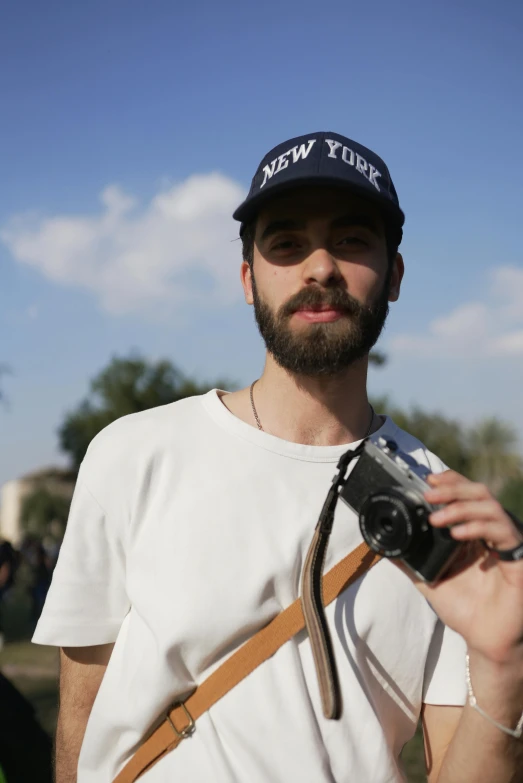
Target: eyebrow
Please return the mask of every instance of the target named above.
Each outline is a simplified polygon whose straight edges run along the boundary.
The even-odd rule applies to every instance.
[[[347,227],[352,227],[354,226],[367,228],[375,234],[380,235],[378,224],[374,218],[367,214],[347,214],[333,221],[332,228]]]
[[[363,227],[368,229],[373,233],[380,237],[380,231],[376,222],[371,216],[364,214],[346,214],[334,220],[331,225],[331,228]],[[260,240],[263,241],[273,235],[283,231],[302,230],[306,229],[307,221],[300,221],[292,219],[270,221],[261,234]]]
[[[273,235],[282,231],[297,230],[302,230],[306,228],[306,221],[298,221],[291,219],[286,219],[284,220],[279,220],[271,221],[264,229],[260,238],[262,241]]]

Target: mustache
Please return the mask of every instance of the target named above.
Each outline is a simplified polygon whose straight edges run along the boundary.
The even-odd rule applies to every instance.
[[[357,315],[364,309],[360,302],[343,289],[338,287],[335,288],[323,289],[316,287],[306,287],[291,297],[280,309],[280,317],[289,317],[298,310],[308,308],[315,308],[324,307],[338,310],[352,316]]]

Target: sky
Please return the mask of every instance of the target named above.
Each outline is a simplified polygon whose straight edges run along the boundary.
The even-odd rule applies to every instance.
[[[468,425],[493,414],[510,424],[523,442],[523,252],[521,238],[523,195],[523,46],[523,5],[517,0],[329,2],[178,2],[163,0],[94,0],[78,4],[62,0],[4,0],[0,7],[0,362],[11,370],[0,378],[6,401],[0,408],[0,485],[33,469],[66,462],[58,450],[57,427],[88,393],[89,381],[114,357],[138,352],[153,360],[167,357],[188,375],[211,382],[224,377],[246,386],[262,372],[264,349],[239,285],[240,245],[232,211],[243,199],[259,161],[276,143],[321,129],[341,133],[375,150],[388,164],[407,220],[401,250],[407,267],[400,301],[393,306],[379,347],[389,356],[385,368],[370,370],[369,391],[388,395],[396,404],[441,412]]]

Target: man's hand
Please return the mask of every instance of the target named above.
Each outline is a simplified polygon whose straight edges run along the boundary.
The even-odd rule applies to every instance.
[[[523,561],[507,562],[499,560],[494,553],[487,551],[481,541],[496,549],[510,549],[521,543],[522,537],[514,523],[485,486],[471,481],[452,471],[429,477],[430,489],[424,495],[431,504],[444,504],[445,508],[431,514],[430,521],[435,527],[452,526],[451,534],[454,539],[466,544],[463,553],[440,582],[432,587],[418,582],[417,586],[429,601],[443,622],[464,637],[469,649],[498,664],[509,662],[517,655],[523,659]]]

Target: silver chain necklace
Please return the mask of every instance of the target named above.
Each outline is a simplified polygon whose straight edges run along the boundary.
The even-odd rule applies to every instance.
[[[254,385],[256,384],[257,380],[252,382],[250,389],[250,398],[253,414],[259,430],[263,432],[263,428],[256,409],[254,401],[253,392]],[[365,435],[363,439],[367,438],[370,434],[375,417],[375,413],[372,404],[369,403],[370,408],[371,412],[371,417],[369,426]]]

